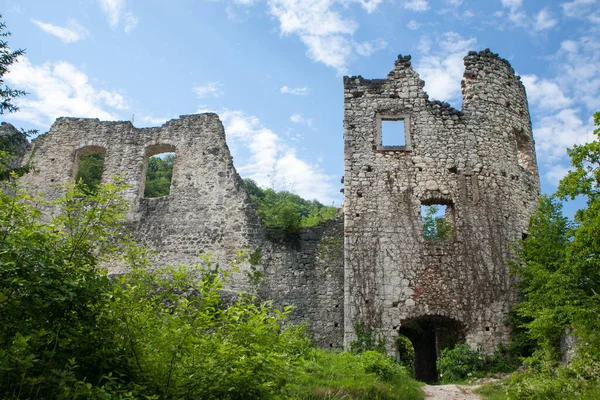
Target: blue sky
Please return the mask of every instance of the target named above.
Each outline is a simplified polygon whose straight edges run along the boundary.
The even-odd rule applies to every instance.
[[[1,0],[3,18],[13,35],[8,42],[12,48],[25,48],[27,53],[6,77],[6,84],[31,93],[17,102],[22,111],[4,117],[15,126],[47,131],[57,116],[95,117],[105,120],[133,120],[135,127],[157,126],[178,115],[209,111],[217,112],[222,119],[238,172],[265,187],[290,190],[308,198],[341,204],[340,179],[343,173],[343,75],[361,75],[366,78],[385,78],[398,54],[412,54],[414,68],[425,81],[429,96],[461,108],[460,84],[463,71],[463,58],[468,51],[488,48],[509,60],[527,87],[543,192],[552,193],[569,166],[565,148],[592,140],[592,113],[600,109],[600,0],[545,1],[541,0],[216,0]]]

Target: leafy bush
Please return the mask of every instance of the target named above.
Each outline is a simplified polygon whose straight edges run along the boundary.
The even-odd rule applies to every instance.
[[[245,179],[244,181],[251,199],[257,206],[259,215],[266,226],[271,229],[288,233],[297,232],[300,228],[314,226],[328,219],[334,218],[337,214],[337,209],[332,206],[325,206],[316,200],[310,201],[306,200],[295,194],[285,191],[276,191],[272,189],[261,189],[252,179]]]
[[[468,344],[459,344],[452,348],[443,349],[437,360],[436,365],[439,372],[440,380],[445,383],[450,382],[461,382],[482,372],[485,364],[485,356],[480,350],[474,351]]]
[[[414,375],[414,370],[415,352],[414,347],[412,343],[409,338],[403,335],[399,335],[396,344],[398,351],[400,362],[407,370],[412,375]]]
[[[304,326],[282,327],[281,323],[291,309],[275,310],[267,303],[241,294],[231,305],[222,301],[220,291],[228,274],[208,260],[195,267],[175,267],[149,272],[144,250],[120,238],[122,230],[121,217],[125,211],[125,203],[118,194],[125,188],[121,181],[91,191],[80,185],[71,188],[53,207],[61,212],[48,223],[41,222],[41,215],[31,198],[13,187],[7,195],[0,186],[0,332],[0,398],[169,398],[210,399],[261,398],[275,395],[286,382],[302,358],[310,349]],[[121,249],[123,259],[132,267],[132,272],[111,281],[98,265],[102,258],[115,255],[116,249]]]
[[[402,399],[406,400],[417,399],[423,399],[424,393],[419,389],[420,384],[408,376],[405,369],[384,355],[378,352],[368,351],[358,355],[345,352],[335,353],[322,350],[314,350],[300,366],[290,381],[283,389],[281,398],[302,400],[333,399]]]

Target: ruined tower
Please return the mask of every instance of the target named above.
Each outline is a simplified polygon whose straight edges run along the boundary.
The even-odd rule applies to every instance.
[[[465,56],[465,70],[462,85],[463,103],[460,111],[445,103],[429,100],[423,89],[424,83],[411,66],[410,57],[399,56],[387,78],[368,80],[361,77],[344,77],[344,216],[345,220],[344,267],[344,340],[347,346],[355,337],[355,324],[359,321],[381,333],[386,339],[389,352],[394,351],[394,341],[400,333],[409,337],[415,346],[417,375],[423,379],[435,379],[435,359],[442,347],[462,341],[490,352],[508,341],[509,328],[504,321],[515,299],[514,287],[507,266],[513,242],[520,240],[526,231],[528,220],[537,203],[539,184],[530,119],[524,86],[508,62],[487,50]],[[438,205],[443,214],[427,219],[420,211],[430,205]],[[428,229],[445,227],[446,234],[432,237],[424,231]],[[387,125],[397,129],[391,138]]]

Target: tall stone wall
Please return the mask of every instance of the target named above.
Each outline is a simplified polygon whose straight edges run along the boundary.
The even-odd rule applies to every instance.
[[[391,352],[394,340],[403,326],[419,320],[436,319],[452,322],[469,344],[491,351],[508,340],[509,330],[504,321],[516,298],[506,263],[511,254],[511,243],[520,239],[526,231],[528,219],[537,204],[539,184],[530,119],[524,87],[507,61],[486,50],[479,53],[471,52],[465,59],[465,72],[462,84],[463,106],[461,112],[444,103],[429,100],[423,89],[424,83],[410,65],[410,57],[399,56],[393,69],[385,79],[368,80],[361,77],[344,77],[344,132],[345,302],[344,337],[346,345],[354,338],[354,323],[360,319],[385,335]],[[425,240],[420,208],[430,204],[446,205],[446,217],[452,226],[453,238],[445,240]],[[383,146],[381,139],[381,120],[402,120],[406,128],[403,146]]]
[[[288,320],[293,323],[308,322],[308,330],[316,345],[324,348],[343,349],[344,268],[343,263],[343,218],[339,216],[316,227],[306,228],[297,234],[289,235],[270,233],[263,248],[263,262],[266,267],[264,283],[260,297],[274,300],[274,305],[280,308],[293,304],[294,308]]]
[[[258,247],[258,219],[252,207],[244,184],[234,168],[222,124],[216,114],[186,115],[168,122],[159,128],[136,128],[129,122],[101,122],[95,119],[59,118],[53,125],[48,133],[37,138],[33,143],[35,147],[35,170],[23,178],[23,184],[29,191],[42,193],[51,200],[62,193],[61,184],[73,181],[78,169],[80,157],[95,153],[105,154],[102,180],[106,181],[122,174],[128,186],[124,196],[129,206],[128,224],[136,240],[154,253],[151,263],[157,267],[180,264],[193,265],[199,261],[199,254],[213,254],[213,261],[226,265],[234,260],[238,251]],[[158,198],[143,198],[148,157],[163,152],[175,152],[170,195]],[[245,265],[241,265],[242,271],[232,274],[230,288],[234,290],[244,289],[247,284]],[[116,265],[110,272],[122,272]]]

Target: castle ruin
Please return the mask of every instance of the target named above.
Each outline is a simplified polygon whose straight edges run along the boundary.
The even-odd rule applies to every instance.
[[[225,265],[234,260],[238,250],[261,248],[264,278],[260,291],[263,297],[274,299],[275,306],[295,305],[291,322],[309,321],[309,330],[319,347],[341,349],[355,339],[355,324],[360,321],[385,337],[389,354],[395,353],[395,341],[400,333],[410,338],[415,348],[417,377],[426,380],[435,379],[435,360],[442,347],[462,341],[491,353],[510,336],[505,320],[516,295],[507,266],[513,243],[526,234],[528,219],[537,205],[539,182],[525,89],[508,62],[487,50],[465,56],[462,110],[456,110],[445,103],[429,100],[422,81],[410,65],[410,57],[399,57],[386,79],[367,80],[360,77],[344,77],[344,215],[289,238],[265,233],[244,184],[234,168],[222,124],[216,114],[184,115],[157,128],[136,128],[129,122],[101,122],[96,119],[58,118],[48,133],[35,139],[34,171],[21,179],[26,188],[52,199],[60,195],[60,184],[74,180],[82,156],[97,153],[105,154],[103,180],[122,174],[129,186],[124,196],[129,205],[128,224],[135,238],[154,253],[152,266],[198,263],[198,254],[213,253],[213,260]],[[143,198],[148,158],[164,151],[176,153],[169,196],[159,198]],[[447,226],[450,234],[434,239],[426,237],[421,207],[435,205],[445,210],[441,218]],[[248,265],[242,264],[229,283],[230,290],[248,290]],[[384,125],[396,126],[397,136],[388,141]]]

